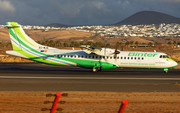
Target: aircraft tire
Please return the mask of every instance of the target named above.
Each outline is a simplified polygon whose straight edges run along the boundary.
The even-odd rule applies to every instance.
[[[102,70],[101,67],[98,67],[98,71],[101,71]]]
[[[165,69],[164,73],[168,73],[167,69],[166,71]]]
[[[94,73],[98,71],[98,67],[93,68],[92,70]]]

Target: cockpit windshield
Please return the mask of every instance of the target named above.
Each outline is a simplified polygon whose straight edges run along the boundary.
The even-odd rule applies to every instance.
[[[168,55],[160,55],[160,58],[169,58]]]

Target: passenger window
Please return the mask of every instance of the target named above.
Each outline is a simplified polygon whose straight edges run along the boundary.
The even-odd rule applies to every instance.
[[[126,57],[123,58],[126,59]]]
[[[109,58],[107,55],[107,60]]]
[[[119,57],[116,58],[119,59]]]
[[[74,55],[71,55],[71,59],[73,56]]]
[[[116,57],[113,58],[116,59]]]
[[[98,56],[96,56],[96,59],[98,59]]]
[[[140,57],[138,57],[138,60],[140,60]]]
[[[69,57],[69,56],[70,55],[66,56]]]
[[[136,57],[133,58],[136,60]]]
[[[120,58],[123,59],[123,57]]]
[[[91,57],[94,58],[94,56]]]
[[[88,57],[91,58],[91,56]]]
[[[163,58],[166,58],[165,54],[164,56],[163,54]]]
[[[103,56],[100,56],[100,60],[102,57]]]
[[[144,60],[143,56],[142,59],[143,60]]]
[[[160,54],[160,58],[163,58],[162,54],[161,56]]]
[[[76,55],[73,57],[76,58]]]
[[[66,55],[63,56],[66,57]]]
[[[80,58],[80,55],[78,55],[78,58]]]
[[[80,56],[83,58],[85,56]]]
[[[112,57],[109,58],[112,59]]]
[[[128,59],[129,61],[129,56]]]
[[[134,57],[131,57],[131,61],[133,58]]]
[[[105,59],[105,56],[102,57]]]
[[[84,57],[87,58],[87,56]]]

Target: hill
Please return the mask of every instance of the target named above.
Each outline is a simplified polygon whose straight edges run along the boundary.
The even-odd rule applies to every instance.
[[[133,15],[113,25],[135,25],[150,24],[158,24],[165,23],[167,24],[171,23],[175,23],[180,24],[180,18],[174,17],[170,15],[162,13],[151,11],[143,11],[136,13]]]
[[[4,28],[0,28],[0,42],[10,42],[10,38],[9,35],[8,30]]]

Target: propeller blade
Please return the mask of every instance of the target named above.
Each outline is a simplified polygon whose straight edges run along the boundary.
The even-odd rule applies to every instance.
[[[114,53],[116,55],[120,53],[117,49],[117,46]]]

